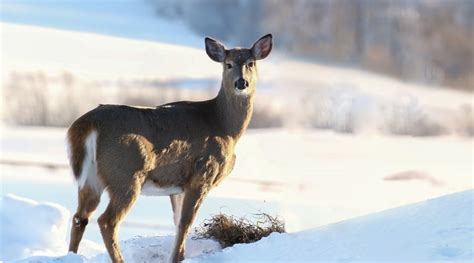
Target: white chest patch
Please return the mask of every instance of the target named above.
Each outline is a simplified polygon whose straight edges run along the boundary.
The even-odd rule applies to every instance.
[[[157,187],[153,182],[147,181],[142,185],[141,195],[150,196],[168,196],[174,194],[178,194],[183,192],[183,189],[180,187],[174,187],[176,186],[170,187]]]

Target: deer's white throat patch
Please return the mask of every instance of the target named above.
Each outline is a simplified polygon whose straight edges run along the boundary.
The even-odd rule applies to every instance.
[[[167,196],[175,194],[178,194],[183,192],[183,188],[174,186],[170,187],[157,187],[152,181],[148,180],[142,185],[141,195],[150,196]]]

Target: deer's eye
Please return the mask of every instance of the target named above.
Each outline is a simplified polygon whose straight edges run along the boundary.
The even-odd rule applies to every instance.
[[[228,63],[227,62],[226,67],[227,69],[231,69],[232,68],[232,64]]]
[[[253,62],[249,62],[248,65],[249,68],[253,68],[255,65],[255,63]]]

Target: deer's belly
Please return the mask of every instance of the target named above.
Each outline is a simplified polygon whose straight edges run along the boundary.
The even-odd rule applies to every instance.
[[[142,185],[141,195],[150,196],[167,196],[175,194],[178,194],[183,192],[183,188],[181,187],[176,186],[164,187],[158,187],[156,184],[149,180],[148,180]]]

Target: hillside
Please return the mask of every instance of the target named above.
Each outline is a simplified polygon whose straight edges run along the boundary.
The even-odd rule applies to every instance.
[[[203,50],[179,45],[126,39],[95,34],[5,23],[1,23],[2,35],[2,90],[3,94],[2,117],[4,123],[16,124],[65,126],[80,114],[100,103],[124,103],[151,106],[171,100],[193,100],[214,97],[219,86],[221,70],[220,65],[210,60]],[[259,80],[254,119],[251,127],[287,127],[328,129],[344,133],[376,133],[421,136],[430,136],[448,134],[473,135],[474,131],[472,108],[472,94],[429,86],[417,85],[371,73],[349,68],[341,68],[298,60],[275,52],[268,59],[259,63]],[[32,107],[21,107],[19,98]],[[31,48],[30,43],[35,43],[35,49]]]

